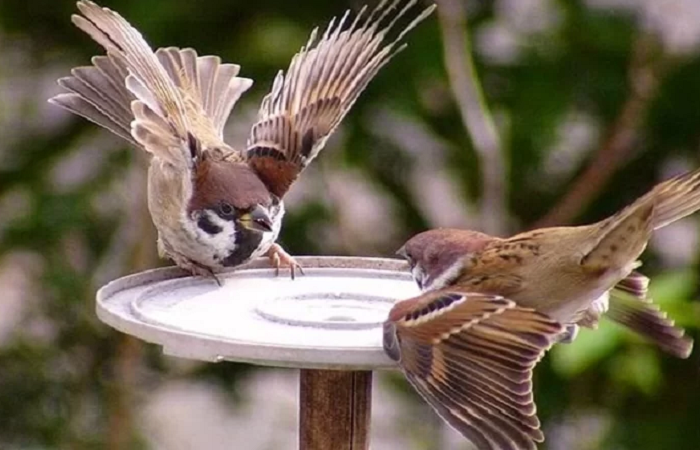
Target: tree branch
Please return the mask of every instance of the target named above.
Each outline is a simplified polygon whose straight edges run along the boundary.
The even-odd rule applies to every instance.
[[[459,108],[464,125],[471,138],[481,169],[483,188],[480,205],[482,228],[485,232],[497,234],[506,228],[506,216],[505,201],[507,192],[506,177],[506,169],[503,157],[500,140],[482,90],[471,56],[471,44],[467,30],[466,12],[462,0],[438,0],[438,15],[442,32],[445,62],[452,91]]]
[[[538,228],[571,223],[581,211],[592,202],[610,179],[629,157],[645,119],[650,104],[658,89],[661,65],[656,57],[656,46],[652,36],[642,34],[635,44],[630,67],[630,93],[619,114],[609,130],[606,138],[587,167],[573,183],[568,191],[548,213],[531,227]]]

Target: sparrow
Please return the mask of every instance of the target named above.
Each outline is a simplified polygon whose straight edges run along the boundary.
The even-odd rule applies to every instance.
[[[398,251],[409,263],[413,277],[423,291],[428,291],[456,285],[469,291],[502,295],[522,306],[532,308],[567,326],[564,337],[572,340],[579,325],[594,329],[603,315],[651,340],[663,350],[679,358],[688,358],[694,342],[648,297],[649,278],[635,270],[642,264],[638,259],[645,249],[653,231],[700,210],[700,169],[662,182],[635,202],[608,218],[590,225],[536,229],[507,238],[501,238],[470,230],[444,229],[430,230],[414,236]]]
[[[535,450],[536,443],[544,440],[532,393],[532,370],[564,330],[562,325],[545,315],[532,309],[518,306],[514,301],[495,294],[472,292],[455,286],[428,292],[418,297],[398,302],[392,309],[384,325],[384,349],[388,356],[397,362],[412,386],[442,418],[481,450]]]
[[[223,141],[223,129],[235,103],[252,84],[252,80],[238,76],[241,66],[225,63],[217,56],[199,56],[194,49],[169,47],[153,51],[141,34],[117,13],[87,0],[76,2],[80,13],[72,16],[72,22],[106,50],[106,55],[93,57],[90,66],[75,68],[57,83],[68,91],[48,100],[103,127],[151,155],[148,177],[148,209],[158,233],[157,244],[160,256],[169,258],[178,266],[196,275],[213,276],[224,268],[238,266],[258,256],[267,255],[278,272],[281,265],[290,268],[292,278],[300,265],[276,243],[285,211],[283,197],[297,177],[316,156],[369,82],[388,61],[407,46],[400,40],[434,10],[434,4],[418,13],[405,27],[395,31],[396,22],[408,15],[418,0],[384,0],[368,14],[365,6],[351,21],[349,10],[337,21],[333,19],[322,34],[315,28],[305,46],[293,57],[286,74],[281,70],[274,79],[271,92],[263,98],[258,117],[250,132],[245,149],[236,149]]]
[[[429,230],[412,237],[397,253],[408,261],[413,277],[423,292],[422,296],[396,303],[384,325],[384,347],[387,354],[398,363],[409,381],[439,415],[482,450],[534,449],[545,438],[539,429],[531,391],[531,371],[552,343],[573,340],[579,326],[595,328],[602,314],[652,340],[664,350],[680,358],[688,358],[694,343],[647,296],[649,279],[637,271],[640,257],[653,231],[700,210],[700,170],[678,176],[660,184],[632,204],[610,217],[592,225],[536,229],[505,239],[470,230],[444,229]]]

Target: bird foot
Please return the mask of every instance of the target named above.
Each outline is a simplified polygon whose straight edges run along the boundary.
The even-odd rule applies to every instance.
[[[570,324],[566,326],[564,331],[560,333],[557,342],[565,344],[569,344],[573,342],[577,336],[579,331],[579,326],[575,324]]]
[[[275,275],[279,276],[280,267],[288,267],[290,270],[291,279],[295,279],[296,271],[303,275],[304,273],[302,266],[278,244],[274,243],[267,252],[267,255],[270,259],[271,263],[275,269]]]
[[[189,272],[194,276],[199,276],[212,279],[216,282],[218,286],[222,286],[222,282],[216,275],[212,269],[208,267],[191,260],[187,258],[181,257],[175,257],[171,256],[171,259],[175,262],[177,266]]]
[[[193,275],[213,279],[220,288],[222,286],[222,282],[213,271],[209,268],[195,263],[191,266],[190,271]]]

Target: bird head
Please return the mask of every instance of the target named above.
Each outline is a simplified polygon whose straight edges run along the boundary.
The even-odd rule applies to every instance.
[[[277,229],[275,222],[278,218],[278,212],[280,208],[280,199],[270,193],[264,184],[245,163],[231,162],[224,160],[205,159],[199,165],[195,174],[192,194],[189,205],[189,212],[196,225],[200,241],[212,247],[225,258],[242,246],[250,246],[249,256],[260,241],[264,233],[270,233]]]
[[[427,291],[435,290],[451,285],[462,275],[469,257],[482,249],[493,237],[474,231],[454,229],[434,229],[417,234],[410,239],[398,250],[397,254],[405,259],[410,264],[412,276],[422,290]]]

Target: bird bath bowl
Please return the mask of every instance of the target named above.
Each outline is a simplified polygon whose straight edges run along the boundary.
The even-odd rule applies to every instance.
[[[367,432],[369,420],[372,369],[395,367],[395,363],[386,356],[382,347],[382,324],[395,301],[417,295],[419,291],[402,260],[390,259],[342,257],[296,257],[306,273],[292,280],[284,269],[276,276],[267,259],[257,260],[234,270],[217,274],[222,286],[209,279],[190,276],[178,268],[155,269],[124,277],[109,283],[98,291],[96,311],[100,320],[120,331],[161,346],[167,355],[210,362],[233,361],[270,366],[302,368],[300,383],[300,448],[306,450],[356,450],[368,448]]]

